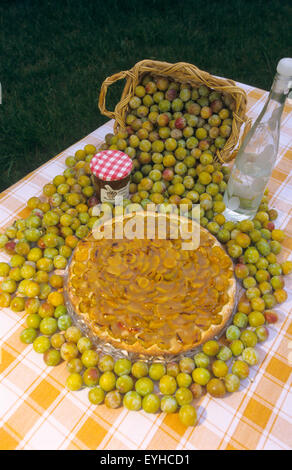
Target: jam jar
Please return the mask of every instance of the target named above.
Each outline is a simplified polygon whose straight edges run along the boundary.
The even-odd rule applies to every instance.
[[[90,162],[90,167],[92,174],[92,179],[96,194],[96,195],[100,202],[107,202],[114,203],[116,197],[121,198],[129,198],[130,175],[133,165],[133,163],[130,157],[124,153],[118,150],[104,150],[93,156]]]

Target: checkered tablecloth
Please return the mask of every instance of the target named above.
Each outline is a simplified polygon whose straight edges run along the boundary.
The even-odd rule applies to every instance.
[[[112,410],[104,406],[94,406],[89,403],[86,390],[71,393],[65,390],[64,384],[67,373],[63,364],[54,368],[46,367],[41,356],[33,351],[31,346],[20,343],[19,336],[24,320],[24,313],[15,313],[8,309],[2,309],[0,316],[1,359],[0,364],[0,449],[9,449],[194,449],[288,449],[292,447],[292,396],[289,392],[292,357],[292,323],[288,313],[291,308],[291,286],[287,278],[286,285],[289,295],[288,299],[278,310],[279,322],[269,328],[270,334],[268,341],[260,347],[260,363],[258,367],[253,367],[250,379],[243,381],[239,391],[220,400],[205,395],[198,404],[198,425],[194,428],[186,428],[180,423],[177,415],[151,415],[144,412],[130,412],[123,408]],[[39,195],[44,184],[52,180],[54,176],[63,172],[65,158],[86,144],[99,144],[112,128],[112,122],[108,122],[8,189],[0,195],[0,228],[10,225],[16,217],[26,217],[25,203],[28,198]],[[292,108],[291,101],[285,108],[282,123],[280,145],[277,163],[269,183],[269,189],[272,196],[271,204],[278,212],[277,226],[285,230],[287,235],[281,255],[283,260],[291,258],[292,244],[291,200],[292,194]],[[248,94],[249,115],[253,118],[259,114],[267,96],[266,92],[243,84],[239,84]],[[0,260],[8,260],[7,256],[1,252]]]

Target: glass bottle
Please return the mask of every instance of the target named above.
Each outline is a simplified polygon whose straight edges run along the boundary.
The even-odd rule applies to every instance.
[[[224,200],[226,207],[224,214],[227,220],[231,220],[238,221],[246,219],[250,219],[254,217],[260,204],[265,189],[276,161],[279,143],[281,118],[286,98],[292,85],[292,58],[283,58],[278,63],[277,70],[269,96],[261,112],[243,142],[236,157],[228,183],[224,196]]]

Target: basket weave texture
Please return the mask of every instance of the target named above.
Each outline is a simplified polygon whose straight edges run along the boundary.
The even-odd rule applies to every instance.
[[[230,161],[236,156],[236,152],[235,148],[240,145],[251,126],[251,122],[246,115],[246,109],[247,99],[245,91],[236,85],[234,81],[228,79],[215,77],[207,72],[203,71],[191,64],[183,62],[179,62],[174,64],[164,62],[149,60],[144,60],[137,63],[129,70],[120,72],[106,78],[101,87],[98,105],[101,113],[110,118],[115,120],[114,129],[115,132],[126,127],[125,121],[129,110],[129,101],[134,95],[136,86],[141,83],[143,77],[148,74],[155,76],[161,76],[170,78],[176,82],[189,84],[193,87],[197,87],[203,84],[214,90],[231,96],[234,102],[233,116],[231,133],[223,149],[217,151],[217,157],[222,163]],[[121,97],[113,112],[106,109],[106,95],[109,86],[121,79],[127,79]],[[245,124],[241,137],[240,136],[240,127]]]

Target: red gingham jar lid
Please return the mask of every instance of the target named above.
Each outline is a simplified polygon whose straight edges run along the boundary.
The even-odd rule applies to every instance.
[[[123,152],[116,150],[105,150],[100,152],[93,156],[90,162],[90,168],[92,173],[98,178],[103,181],[115,181],[120,180],[128,176],[132,169],[133,163],[130,157]]]

